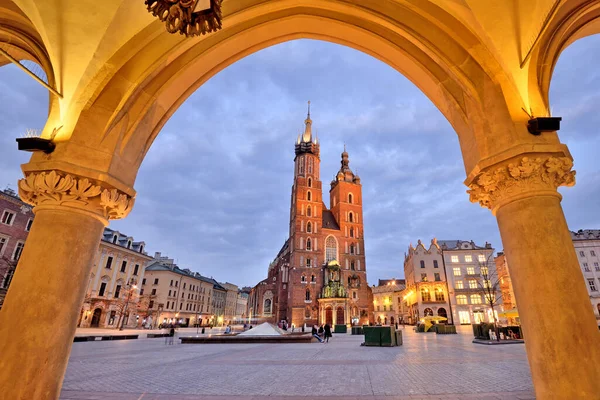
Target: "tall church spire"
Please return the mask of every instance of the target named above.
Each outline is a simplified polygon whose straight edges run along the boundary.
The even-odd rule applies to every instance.
[[[301,140],[304,142],[312,142],[312,128],[311,130],[312,125],[312,121],[310,117],[310,101],[308,101],[308,110],[307,117],[305,121],[305,130]]]

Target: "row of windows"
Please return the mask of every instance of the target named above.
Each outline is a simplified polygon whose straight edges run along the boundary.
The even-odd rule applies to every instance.
[[[114,260],[113,256],[108,256],[107,259],[105,267],[106,269],[110,269],[112,268],[113,260]],[[127,262],[126,260],[123,260],[121,264],[120,271],[121,272],[126,272]],[[135,264],[134,268],[133,275],[137,276],[139,271],[139,264]]]
[[[428,280],[427,274],[425,273],[421,273],[421,281],[423,282],[427,282]],[[434,273],[434,281],[441,281],[440,274],[441,273]]]
[[[439,265],[437,260],[433,260],[433,264],[434,268],[439,268]],[[424,260],[420,260],[420,266],[421,268],[425,268],[425,262]]]
[[[382,308],[383,306],[383,311],[388,311],[388,307],[387,305],[383,305]],[[389,311],[394,311],[394,309],[393,305],[389,305]],[[376,306],[377,310],[377,311],[381,311],[380,307],[382,307],[379,305]]]
[[[114,244],[118,244],[118,235],[113,235],[112,242]],[[132,240],[128,240],[126,247],[127,249],[131,249],[133,243]],[[139,251],[141,253],[143,253],[144,246],[142,245],[141,244]]]
[[[451,261],[452,263],[456,263],[460,262],[459,257],[458,255],[452,255],[451,257]],[[464,258],[464,262],[473,262],[473,258],[472,255],[465,255]],[[486,262],[487,260],[485,255],[481,254],[479,254],[478,257],[478,261],[481,262]]]
[[[589,263],[583,263],[583,268],[585,272],[591,272],[591,270],[588,264]],[[600,271],[600,266],[598,262],[594,262],[593,264],[595,269],[595,271]]]
[[[476,275],[476,270],[474,266],[470,266],[466,268],[466,275]],[[453,270],[453,275],[456,276],[462,276],[462,269],[459,267],[454,267]],[[480,274],[485,276],[489,276],[489,271],[487,267],[480,267]]]
[[[4,210],[0,219],[0,223],[4,224],[5,225],[12,226],[16,218],[16,213],[12,211],[8,210]],[[25,230],[25,231],[29,232],[31,228],[33,221],[33,219],[29,219],[26,225]]]
[[[580,252],[579,250],[579,254],[581,257],[585,257],[585,253],[582,249]],[[590,253],[591,256],[596,256],[596,254],[594,250],[591,250]]]
[[[431,292],[426,288],[421,288],[420,293],[421,293],[421,297],[423,302],[427,302],[431,301]],[[435,289],[434,294],[435,301],[445,301],[445,299],[444,292],[440,290],[436,290]]]
[[[482,299],[480,294],[474,294],[470,295],[470,304],[482,304]],[[457,294],[456,299],[457,304],[466,305],[464,304],[469,304],[468,299],[466,295],[458,295]]]

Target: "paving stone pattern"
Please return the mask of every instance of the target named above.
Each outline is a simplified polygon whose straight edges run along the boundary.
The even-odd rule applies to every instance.
[[[336,334],[329,344],[312,343],[308,344],[215,344],[165,345],[164,339],[142,339],[127,341],[74,343],[63,386],[61,400],[89,400],[104,399],[127,400],[237,399],[280,398],[291,400],[296,398],[321,397],[336,399],[533,399],[533,390],[524,345],[487,346],[472,344],[470,330],[462,330],[460,335],[416,334],[408,326],[404,331],[404,346],[391,348],[361,347],[362,337]]]

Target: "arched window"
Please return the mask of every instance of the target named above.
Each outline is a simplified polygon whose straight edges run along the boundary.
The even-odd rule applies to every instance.
[[[308,201],[312,201],[312,195],[310,191],[308,191],[307,194],[307,199]]]
[[[425,308],[424,312],[424,316],[433,316],[434,314],[433,315],[433,310],[430,308]]]
[[[307,182],[308,187],[312,187],[312,179],[310,178],[308,178],[308,184]]]
[[[438,316],[445,318],[447,318],[447,312],[445,308],[442,307],[438,309]]]
[[[353,213],[351,212],[349,212],[348,217],[349,222],[353,222]]]
[[[350,269],[354,271],[355,269],[355,263],[356,262],[352,261],[350,263]]]
[[[348,194],[348,203],[352,204],[353,202],[353,196],[350,192],[350,194]]]
[[[478,294],[474,294],[470,296],[471,305],[472,304],[480,304],[482,303],[481,298],[482,297]]]
[[[264,303],[263,310],[265,314],[270,314],[271,312],[271,299],[265,299]]]
[[[329,236],[326,240],[326,262],[332,261],[337,259],[337,243],[334,237],[333,236]]]
[[[302,283],[306,282],[306,278],[303,274],[301,277],[301,281]]]
[[[350,237],[354,237],[354,229],[352,226],[350,229]]]
[[[313,173],[314,159],[311,157],[309,157],[308,160],[308,173],[311,174]]]
[[[312,242],[310,238],[308,238],[306,242],[306,250],[311,250],[312,248]]]
[[[311,222],[308,222],[307,225],[307,230],[305,230],[309,233],[313,232],[312,231],[312,226]]]
[[[300,157],[299,160],[299,174],[303,175],[304,173],[304,157]]]
[[[311,299],[310,294],[310,290],[308,289],[306,290],[305,299],[306,301],[310,301]]]
[[[142,253],[143,253],[144,247],[145,246],[141,245],[140,248],[139,252]]]
[[[114,235],[113,238],[112,243],[115,244],[117,243],[118,236],[116,235]]]
[[[427,302],[431,301],[431,296],[429,291],[425,288],[421,288],[421,297],[423,302]]]
[[[130,249],[131,249],[132,243],[130,239],[127,243],[127,248]]]
[[[355,254],[355,248],[354,244],[351,244],[350,247],[350,254]]]
[[[311,207],[309,206],[307,207],[307,211],[306,215],[310,217],[311,215],[312,217]]]
[[[311,275],[311,282],[316,282],[316,278],[315,275]]]

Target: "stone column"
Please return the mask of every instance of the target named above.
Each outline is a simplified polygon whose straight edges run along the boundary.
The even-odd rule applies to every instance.
[[[596,399],[600,390],[600,377],[597,367],[600,363],[600,335],[590,302],[584,280],[560,203],[562,197],[556,190],[559,185],[571,186],[576,182],[571,159],[562,155],[537,153],[524,157],[514,158],[485,169],[471,180],[469,193],[473,202],[478,201],[482,206],[490,208],[497,218],[511,276],[525,339],[525,343],[537,399]]]
[[[19,193],[22,200],[34,206],[35,219],[0,315],[0,385],[4,398],[18,400],[41,399],[58,399],[79,315],[103,228],[108,224],[108,219],[125,217],[133,205],[133,199],[115,189],[110,189],[88,180],[57,171],[29,173],[19,184]]]

